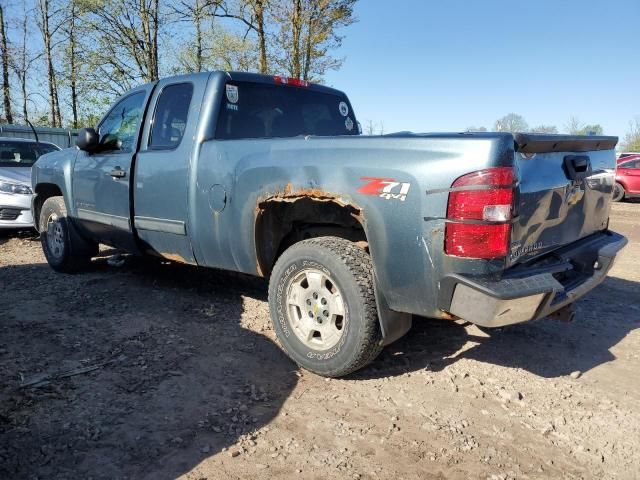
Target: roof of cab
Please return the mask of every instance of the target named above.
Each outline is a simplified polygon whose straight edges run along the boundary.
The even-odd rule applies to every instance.
[[[290,88],[302,88],[339,96],[347,96],[343,91],[322,85],[276,75],[267,75],[247,72],[227,71],[208,71],[204,72],[181,74],[162,78],[159,80],[184,81],[193,80],[197,78],[205,79],[211,75],[224,75],[230,80],[244,82],[261,83],[271,85],[278,85]],[[156,84],[157,81],[137,86],[124,94],[127,95],[133,91],[148,85]],[[304,84],[298,85],[282,83],[288,81]]]
[[[305,84],[301,86],[283,84],[281,80],[290,80],[297,81],[297,80],[275,75],[267,75],[254,73],[244,72],[226,71],[225,74],[232,80],[244,82],[262,83],[272,85],[279,85],[297,88],[304,88],[336,95],[345,96],[343,91],[322,85],[304,81],[298,81]]]

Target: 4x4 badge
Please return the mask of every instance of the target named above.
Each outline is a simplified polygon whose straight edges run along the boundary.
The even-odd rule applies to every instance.
[[[405,200],[410,189],[411,184],[407,182],[398,182],[394,179],[390,178],[374,177],[362,177],[360,180],[367,182],[367,183],[358,189],[357,192],[366,195],[373,195],[378,196],[387,200],[396,200],[405,201]]]

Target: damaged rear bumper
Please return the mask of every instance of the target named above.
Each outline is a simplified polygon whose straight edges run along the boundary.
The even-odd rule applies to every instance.
[[[453,315],[484,327],[499,327],[545,317],[570,304],[594,288],[602,282],[613,265],[616,254],[627,244],[627,238],[614,232],[603,232],[588,237],[558,250],[530,264],[520,265],[506,271],[500,280],[494,280],[457,275],[447,276],[441,283],[440,309]]]

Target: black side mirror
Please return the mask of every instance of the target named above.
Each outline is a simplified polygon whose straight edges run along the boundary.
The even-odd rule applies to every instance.
[[[97,151],[99,146],[99,136],[94,128],[81,128],[78,133],[78,137],[76,143],[79,149],[85,151],[89,153],[93,153]]]

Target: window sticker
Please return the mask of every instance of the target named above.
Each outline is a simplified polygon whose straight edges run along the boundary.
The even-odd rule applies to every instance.
[[[350,117],[347,117],[345,121],[345,126],[348,131],[350,131],[352,130],[354,126],[353,122]]]
[[[342,100],[339,104],[339,111],[341,115],[346,117],[348,115],[349,111],[348,105],[343,101]]]
[[[237,103],[239,99],[239,96],[238,87],[234,85],[231,85],[227,84],[226,87],[226,96],[229,102],[233,104]]]

